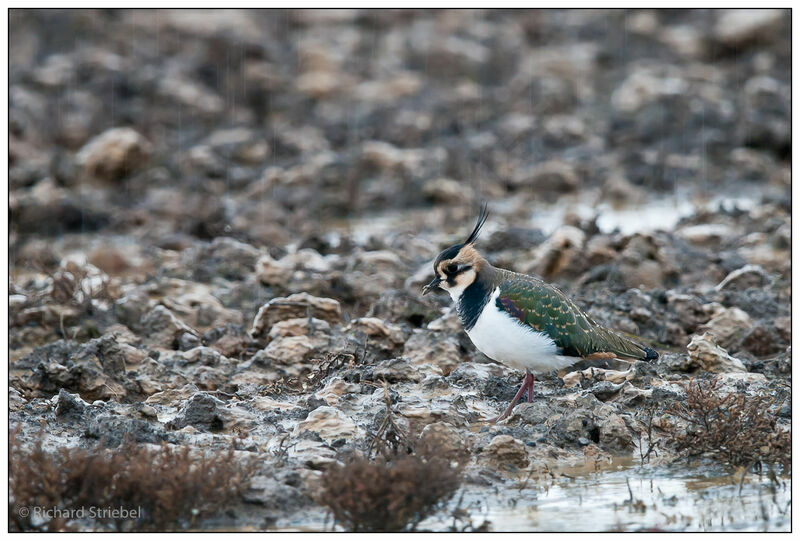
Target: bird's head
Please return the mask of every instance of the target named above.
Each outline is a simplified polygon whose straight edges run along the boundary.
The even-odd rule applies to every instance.
[[[473,246],[478,237],[480,231],[488,216],[487,204],[483,203],[475,227],[465,242],[451,246],[440,253],[434,263],[434,279],[424,287],[421,293],[426,294],[438,286],[447,291],[455,298],[477,279],[478,272],[485,261]]]

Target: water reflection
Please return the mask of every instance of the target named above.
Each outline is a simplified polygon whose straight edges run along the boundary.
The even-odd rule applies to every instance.
[[[731,475],[709,467],[630,467],[630,460],[615,461],[602,471],[591,473],[585,467],[559,471],[549,480],[529,480],[516,487],[505,487],[496,492],[475,489],[465,491],[464,505],[468,506],[474,523],[489,520],[494,531],[790,531],[791,480],[787,477],[771,481],[767,475],[748,474],[740,485],[741,476]],[[431,519],[422,524],[423,529],[438,530],[450,524],[440,519]]]

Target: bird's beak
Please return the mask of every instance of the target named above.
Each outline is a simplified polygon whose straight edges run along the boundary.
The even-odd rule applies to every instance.
[[[442,280],[442,279],[437,276],[436,275],[431,282],[424,286],[422,290],[422,294],[425,295],[440,284]]]

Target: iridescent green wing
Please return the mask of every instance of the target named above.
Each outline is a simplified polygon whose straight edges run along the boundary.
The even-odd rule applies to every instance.
[[[562,351],[562,355],[577,356],[585,356],[595,353],[612,353],[626,357],[643,358],[647,355],[644,348],[598,325],[558,289],[542,281],[519,275],[516,275],[500,284],[500,291],[496,303],[497,307],[522,323],[549,336]]]

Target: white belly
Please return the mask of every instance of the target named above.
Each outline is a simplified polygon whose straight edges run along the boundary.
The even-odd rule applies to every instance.
[[[578,359],[559,355],[554,341],[548,336],[523,325],[497,308],[495,302],[499,294],[499,288],[497,288],[473,327],[467,333],[474,345],[489,358],[521,371],[528,370],[535,373],[541,373],[559,369],[575,363]]]

